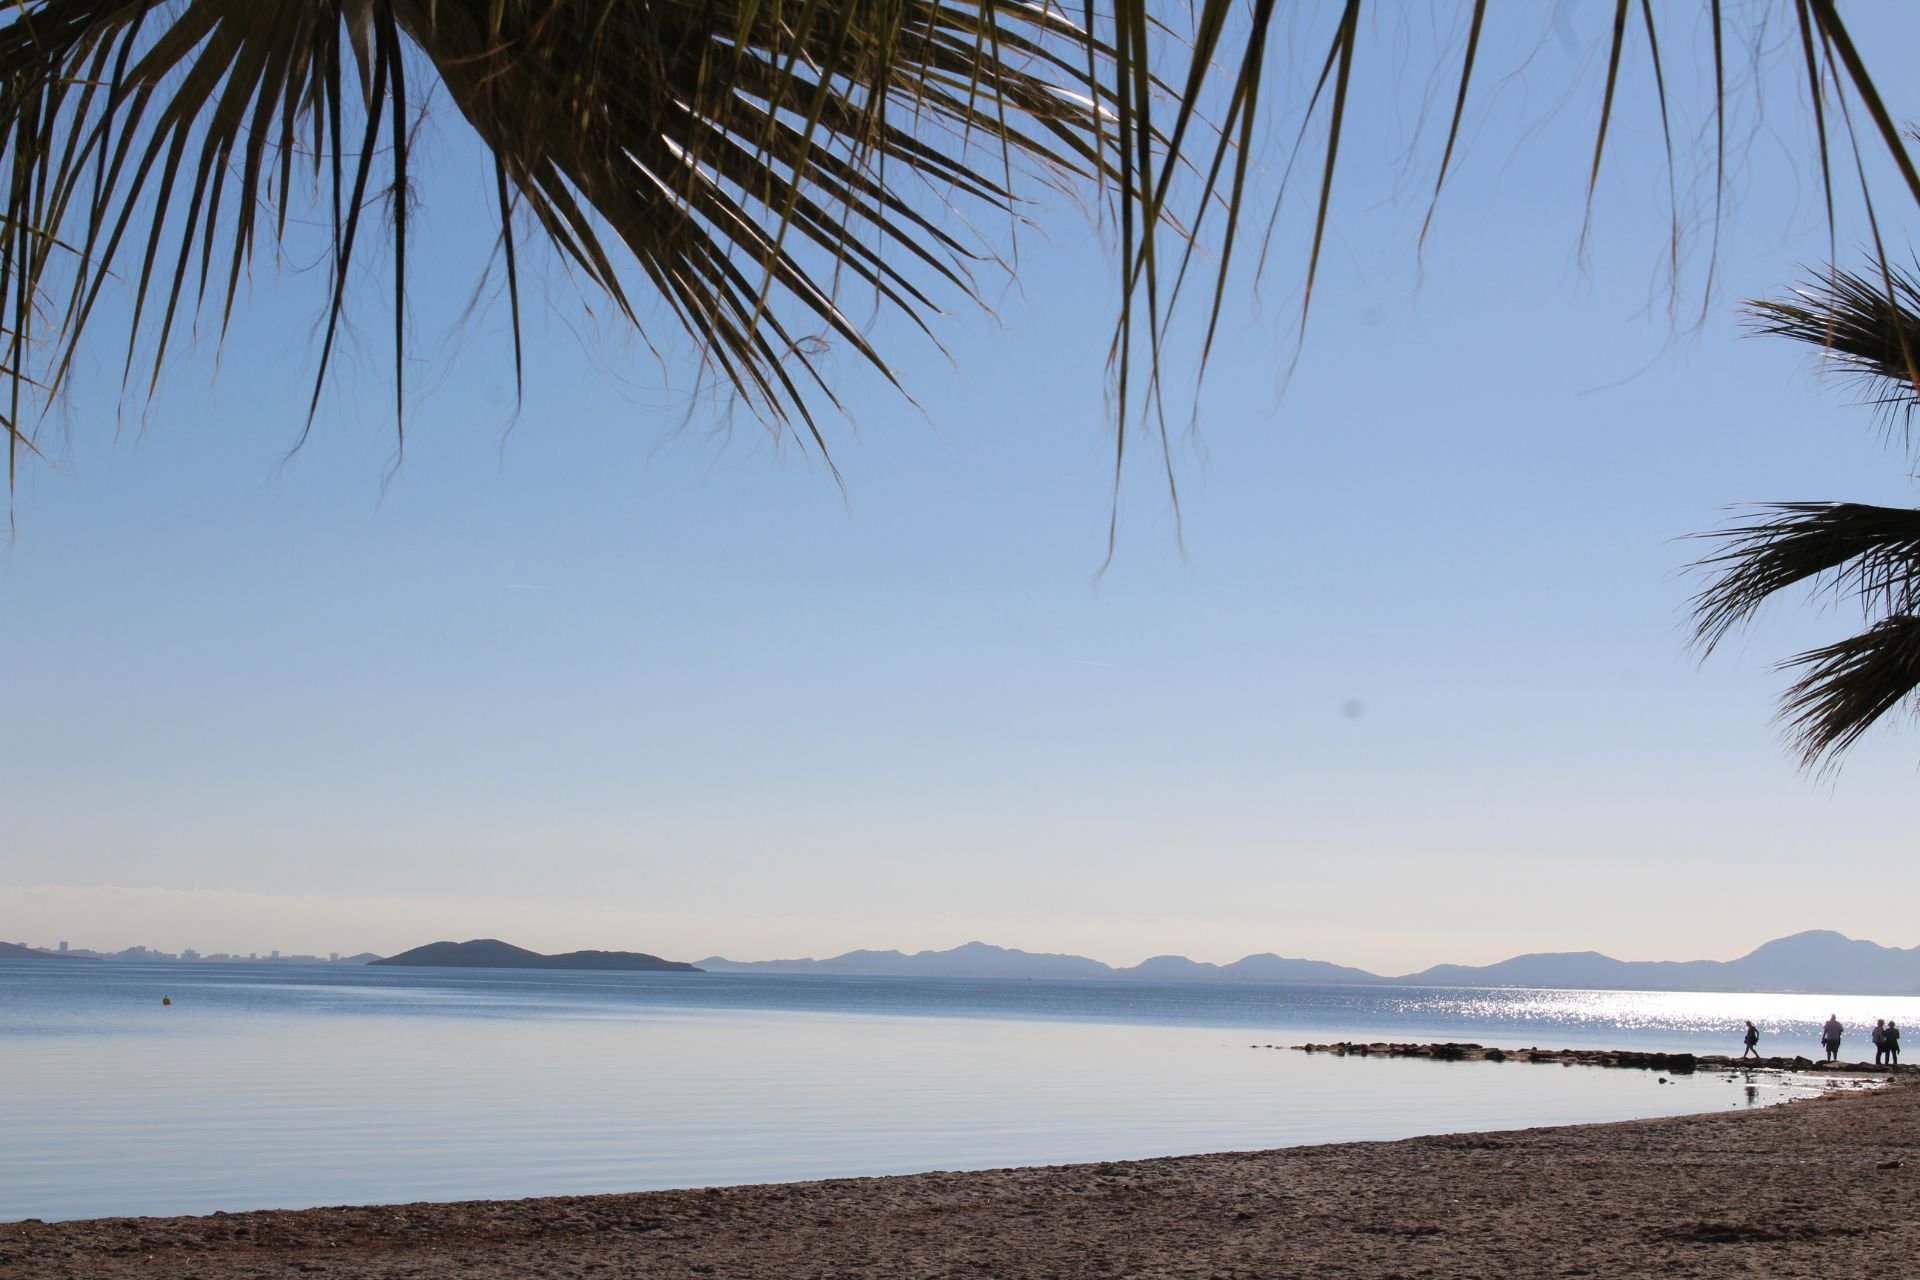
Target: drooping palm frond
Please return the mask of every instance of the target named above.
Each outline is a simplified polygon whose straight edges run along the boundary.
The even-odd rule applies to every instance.
[[[1261,94],[1278,0],[1192,0],[1190,72],[1161,116],[1172,115],[1164,154],[1145,144],[1133,131],[1157,126],[1151,96],[1126,90],[1128,72],[1149,66],[1156,0],[1115,0],[1111,28],[1097,26],[1088,0],[1088,26],[1109,35],[1115,59],[1119,151],[1138,179],[1123,229],[1125,291],[1115,339],[1124,432],[1127,392],[1144,366],[1146,401],[1153,407],[1159,385],[1159,352],[1180,300],[1198,229],[1217,204],[1228,228],[1206,308],[1207,347],[1226,295],[1234,234],[1251,194],[1253,112]],[[1920,206],[1920,173],[1836,0],[1768,0],[1730,12],[1720,0],[1706,0],[1687,18],[1709,29],[1714,120],[1714,247],[1706,267],[1704,297],[1713,285],[1726,173],[1726,50],[1729,44],[1780,47],[1763,34],[1784,25],[1796,31],[1795,55],[1813,125],[1810,161],[1820,174],[1831,240],[1836,227],[1832,146],[1836,135],[1858,161],[1876,147],[1890,160],[1914,206]],[[1321,159],[1310,230],[1299,250],[1304,266],[1297,335],[1302,343],[1330,219],[1355,67],[1365,62],[1365,0],[1330,0],[1323,10],[1329,33],[1305,102],[1285,104],[1304,118],[1286,169],[1316,150]],[[1607,50],[1591,151],[1584,161],[1589,201],[1602,179],[1624,68],[1637,46],[1644,49],[1669,169],[1669,197],[1677,203],[1669,70],[1658,26],[1676,7],[1647,0],[1617,0],[1599,10]],[[1480,68],[1489,5],[1478,0],[1453,6],[1463,30],[1454,97],[1419,243],[1428,241]],[[1161,270],[1160,231],[1180,216],[1183,233],[1173,238],[1177,271]],[[1880,264],[1886,266],[1873,197],[1861,167],[1861,190]],[[1547,6],[1517,5],[1499,16],[1510,23],[1540,22]],[[1205,175],[1197,193],[1183,197],[1172,177],[1188,168]],[[1676,207],[1671,220],[1670,263],[1678,271],[1680,216]],[[1196,127],[1207,103],[1220,104],[1218,128]],[[1205,73],[1223,67],[1228,84],[1215,87]],[[1738,23],[1750,23],[1755,39],[1742,41]],[[1146,359],[1129,358],[1144,343]]]
[[[1694,599],[1695,641],[1704,652],[1710,652],[1733,628],[1749,620],[1765,601],[1784,589],[1803,583],[1820,583],[1837,593],[1855,594],[1869,607],[1892,612],[1913,609],[1920,598],[1920,509],[1886,507],[1852,503],[1788,503],[1766,506],[1764,518],[1699,536],[1720,542],[1720,549],[1696,563],[1716,575]]]
[[[1782,664],[1782,669],[1802,671],[1783,699],[1782,713],[1806,767],[1832,762],[1878,720],[1905,704],[1911,704],[1920,682],[1920,618],[1908,613],[1884,618],[1865,631],[1828,646],[1802,653]]]
[[[1013,211],[1017,172],[1083,179],[1112,197],[1120,222],[1122,300],[1113,347],[1123,456],[1131,418],[1143,405],[1159,415],[1163,349],[1203,230],[1219,241],[1207,295],[1203,371],[1255,186],[1273,46],[1313,27],[1274,0],[1085,0],[1064,6],[1054,0],[0,0],[0,383],[0,419],[15,452],[31,446],[25,399],[59,391],[90,328],[105,280],[124,278],[135,314],[125,368],[154,379],[173,334],[207,304],[227,323],[255,244],[284,235],[290,211],[315,198],[331,218],[330,304],[312,389],[318,396],[376,201],[390,209],[396,356],[404,353],[413,123],[425,100],[446,97],[492,154],[505,279],[515,314],[526,225],[630,321],[657,295],[694,339],[710,372],[766,416],[819,435],[813,407],[835,403],[813,354],[824,337],[885,373],[888,368],[842,292],[859,286],[887,316],[923,326],[943,297],[978,298],[969,267],[980,247],[944,209]],[[1768,0],[1727,13],[1720,0],[1700,0],[1711,43],[1716,234],[1725,174],[1725,48],[1782,48],[1730,28],[1796,29],[1817,164],[1833,224],[1831,143],[1884,150],[1918,205],[1920,177],[1836,0]],[[1302,336],[1330,227],[1354,88],[1370,65],[1377,3],[1329,0],[1324,44],[1309,48],[1306,101],[1278,103],[1303,121],[1285,169],[1317,170],[1298,315]],[[1630,58],[1645,55],[1671,167],[1670,95],[1687,66],[1660,37],[1670,6],[1618,0],[1604,9],[1605,74],[1591,151],[1578,158],[1590,192],[1601,180]],[[1484,30],[1500,22],[1540,23],[1543,6],[1459,5],[1463,48],[1421,241],[1425,243],[1484,69]]]
[[[1910,698],[1920,677],[1920,509],[1831,502],[1772,504],[1753,520],[1704,535],[1720,546],[1694,566],[1713,575],[1692,602],[1695,644],[1707,653],[1776,594],[1800,584],[1855,597],[1874,622],[1866,630],[1828,646],[1801,653],[1781,666],[1801,673],[1783,697],[1781,714],[1807,767],[1832,763],[1872,724]],[[1759,331],[1811,344],[1868,387],[1868,401],[1886,414],[1909,417],[1920,394],[1914,371],[1914,353],[1920,349],[1920,284],[1908,273],[1890,272],[1880,281],[1829,266],[1790,300],[1762,300],[1747,304]]]
[[[1757,332],[1788,337],[1820,348],[1844,372],[1860,380],[1869,402],[1891,417],[1909,420],[1920,397],[1920,281],[1910,272],[1895,268],[1888,277],[1878,279],[1830,266],[1797,289],[1791,298],[1751,300],[1747,306]]]
[[[491,154],[518,363],[518,211],[622,316],[639,325],[638,281],[666,302],[718,376],[767,417],[800,422],[819,440],[813,406],[834,401],[813,359],[817,336],[841,343],[884,373],[887,365],[840,295],[856,284],[883,309],[924,328],[940,292],[977,297],[970,266],[982,253],[942,212],[970,205],[1015,213],[1015,177],[1113,179],[1104,49],[1058,10],[1014,0],[26,0],[11,0],[0,14],[0,287],[12,447],[31,445],[24,395],[34,378],[50,396],[67,380],[109,280],[126,279],[132,306],[124,370],[144,364],[149,393],[179,326],[211,302],[227,326],[258,241],[285,235],[290,214],[317,197],[330,220],[329,309],[317,355],[308,422],[324,385],[371,206],[384,200],[391,220],[396,417],[404,416],[411,134],[430,87],[443,91]]]

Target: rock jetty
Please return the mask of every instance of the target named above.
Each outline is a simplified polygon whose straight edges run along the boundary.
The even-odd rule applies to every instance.
[[[1861,1062],[1824,1062],[1802,1057],[1741,1058],[1724,1055],[1581,1049],[1544,1050],[1539,1048],[1504,1049],[1472,1043],[1340,1043],[1291,1045],[1294,1050],[1337,1056],[1419,1058],[1441,1061],[1525,1062],[1539,1064],[1652,1070],[1681,1075],[1702,1071],[1754,1069],[1824,1074],[1891,1075],[1915,1072],[1915,1065],[1893,1067]],[[1282,1048],[1277,1045],[1251,1045],[1252,1048]]]

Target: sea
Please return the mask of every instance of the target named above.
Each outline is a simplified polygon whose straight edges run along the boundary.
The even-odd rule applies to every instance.
[[[1920,998],[1347,986],[424,969],[322,965],[0,961],[0,1222],[589,1193],[1138,1158],[1671,1115],[1764,1105],[1812,1093],[1819,1079],[1722,1072],[1673,1077],[1640,1070],[1336,1057],[1293,1050],[1305,1041],[1469,1041],[1512,1048],[1611,1048],[1736,1053],[1745,1018],[1761,1026],[1763,1052],[1818,1057],[1817,1027],[1833,1012],[1849,1027],[1846,1058],[1858,1058],[1873,1018],[1920,1021]]]

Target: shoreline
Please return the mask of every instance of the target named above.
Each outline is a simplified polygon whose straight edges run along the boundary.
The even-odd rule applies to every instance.
[[[606,1278],[993,1277],[1039,1276],[1368,1277],[1456,1273],[1602,1275],[1842,1274],[1910,1255],[1920,1242],[1920,1084],[1900,1083],[1762,1108],[1655,1119],[1131,1161],[637,1193],[0,1225],[0,1280],[121,1280],[128,1277],[334,1277],[338,1280],[474,1280]]]

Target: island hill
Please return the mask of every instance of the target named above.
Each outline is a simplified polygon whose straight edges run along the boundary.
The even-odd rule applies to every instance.
[[[368,963],[383,966],[568,970],[702,972],[686,962],[669,961],[647,953],[618,951],[586,950],[549,955],[542,954],[493,939],[476,939],[463,942],[439,941]]]

